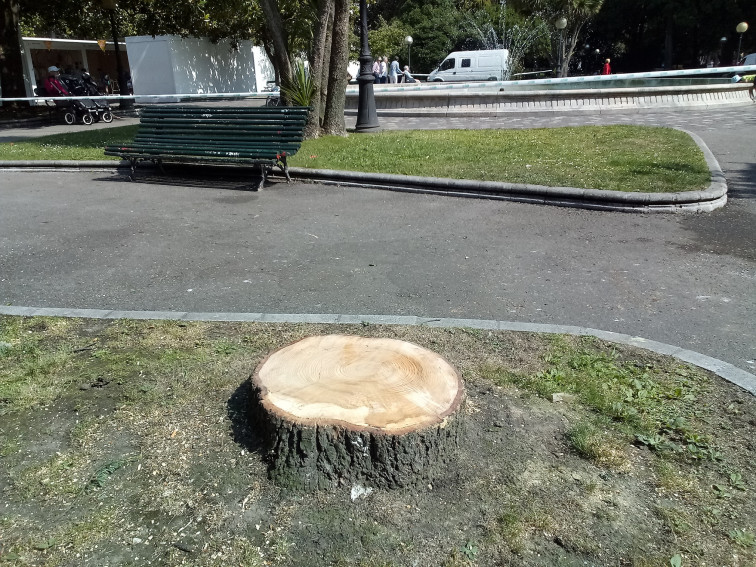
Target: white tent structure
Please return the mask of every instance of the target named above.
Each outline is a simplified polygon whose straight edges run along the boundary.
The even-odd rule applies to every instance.
[[[226,40],[214,44],[204,38],[183,38],[176,36],[137,36],[125,38],[130,63],[134,94],[146,103],[150,95],[238,93],[261,92],[267,81],[274,78],[273,67],[262,48],[253,45],[248,41],[243,41],[234,47]]]

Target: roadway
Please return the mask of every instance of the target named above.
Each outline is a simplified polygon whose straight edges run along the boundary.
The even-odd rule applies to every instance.
[[[694,131],[709,145],[729,179],[730,201],[723,210],[698,215],[626,214],[299,183],[275,183],[258,194],[238,189],[233,180],[201,179],[170,184],[149,181],[130,183],[112,172],[5,171],[0,185],[0,302],[20,306],[203,312],[327,313],[492,319],[582,326],[640,336],[689,349],[726,361],[749,372],[756,370],[756,235],[756,105],[718,110],[681,110],[657,113],[580,116],[545,114],[473,119],[381,118],[383,128],[519,128],[618,123],[672,125]]]

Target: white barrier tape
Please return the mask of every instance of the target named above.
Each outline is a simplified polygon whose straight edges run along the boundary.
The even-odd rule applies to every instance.
[[[137,95],[110,95],[88,96],[68,96],[54,97],[46,96],[26,97],[0,98],[0,101],[5,102],[37,101],[39,102],[61,100],[106,100],[110,101],[131,100],[138,102],[142,99],[148,100],[159,99],[163,99],[174,100],[178,98],[183,99],[201,99],[224,98],[260,98],[269,96],[275,93],[264,93],[248,92],[246,93],[209,93],[201,94],[195,93],[173,94]]]
[[[706,75],[725,74],[733,74],[746,75],[756,73],[756,64],[746,66],[737,66],[695,69],[602,75],[594,75],[574,77],[535,79],[529,79],[506,81],[459,82],[413,83],[395,87],[393,85],[386,87],[379,85],[377,92],[382,92],[416,90],[439,89],[460,89],[483,86],[490,87],[536,85],[572,84],[586,82],[608,82],[637,79],[674,78],[699,77]],[[349,86],[348,90],[355,90],[355,86]]]

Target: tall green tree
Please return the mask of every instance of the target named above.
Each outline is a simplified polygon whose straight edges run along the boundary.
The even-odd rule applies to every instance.
[[[0,67],[0,91],[5,98],[25,97],[22,58],[20,44],[20,33],[19,22],[20,7],[17,0],[0,0],[0,12],[2,19],[0,23]]]
[[[402,6],[399,19],[408,26],[414,41],[412,47],[412,62],[413,70],[417,72],[429,72],[437,66],[449,52],[463,45],[466,38],[462,27],[463,15],[457,8],[453,0],[407,0]]]

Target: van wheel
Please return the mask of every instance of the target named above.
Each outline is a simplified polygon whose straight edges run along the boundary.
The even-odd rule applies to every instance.
[[[490,77],[486,80],[489,81],[495,81],[498,79],[495,77]]]
[[[439,78],[433,80],[435,81],[432,82],[443,82],[443,80],[441,79],[437,79]]]

